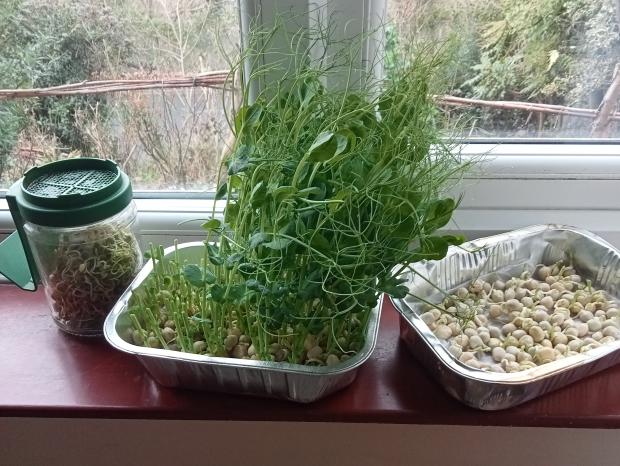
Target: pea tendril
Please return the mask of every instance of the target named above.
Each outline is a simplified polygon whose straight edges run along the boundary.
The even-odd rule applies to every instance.
[[[213,217],[203,225],[208,232],[203,261],[195,266],[154,253],[154,276],[137,292],[145,304],[132,303],[131,312],[145,326],[144,308],[159,308],[160,325],[150,328],[155,346],[162,330],[175,336],[164,347],[188,350],[183,338],[194,342],[190,351],[214,355],[283,360],[295,363],[332,364],[358,351],[363,344],[370,314],[383,293],[402,298],[409,292],[395,268],[415,261],[444,258],[449,245],[462,243],[462,237],[436,234],[450,219],[459,202],[445,194],[467,167],[439,130],[441,117],[432,100],[434,78],[443,65],[443,54],[423,49],[407,65],[380,82],[369,74],[360,82],[354,82],[359,71],[354,67],[363,37],[341,41],[332,40],[325,25],[290,36],[289,50],[270,50],[270,41],[283,30],[250,32],[246,49],[231,71],[231,81],[240,76],[242,100],[229,120],[236,142],[224,161],[216,199],[225,199],[224,219]],[[332,52],[316,58],[299,59],[300,40],[316,37]],[[171,310],[192,301],[194,321]],[[338,75],[347,77],[343,88],[326,87],[323,83]],[[270,65],[256,59],[266,49]],[[174,306],[162,290],[167,291],[180,303]]]

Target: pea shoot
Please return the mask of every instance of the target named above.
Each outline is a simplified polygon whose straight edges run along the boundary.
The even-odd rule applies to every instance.
[[[410,262],[444,257],[450,245],[462,243],[462,237],[436,234],[449,220],[458,202],[444,193],[467,167],[439,131],[441,116],[431,99],[434,77],[442,65],[443,56],[426,51],[419,54],[391,77],[364,87],[351,81],[338,90],[322,84],[334,71],[352,76],[353,63],[343,67],[323,59],[291,60],[297,50],[293,39],[290,51],[269,52],[275,65],[244,68],[274,34],[253,33],[242,59],[232,68],[231,77],[242,76],[241,103],[229,120],[236,141],[224,163],[216,198],[227,200],[223,220],[214,216],[203,225],[207,232],[203,261],[199,264],[183,264],[173,258],[161,261],[161,250],[153,248],[154,274],[135,294],[129,311],[134,315],[134,343],[204,354],[306,364],[335,365],[356,353],[364,343],[369,315],[383,293],[403,298],[409,290],[398,277]],[[276,71],[279,77],[250,98],[250,89],[259,89]],[[351,50],[352,42],[330,42],[329,47]]]
[[[49,287],[49,294],[55,319],[70,333],[84,334],[100,332],[106,317],[115,302],[133,279],[141,264],[140,251],[137,243],[130,230],[106,225],[94,227],[88,232],[88,237],[81,241],[70,238],[65,239],[61,236],[51,255],[54,259],[46,262],[54,265],[46,279]]]

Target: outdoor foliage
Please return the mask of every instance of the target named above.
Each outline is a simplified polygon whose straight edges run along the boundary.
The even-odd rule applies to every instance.
[[[392,22],[387,27],[387,71],[406,63],[417,43],[439,42],[454,57],[440,72],[451,95],[488,100],[514,100],[596,108],[610,84],[614,67],[620,58],[619,0],[531,0],[523,3],[510,0],[388,0]],[[0,88],[20,88],[52,86],[90,79],[143,78],[192,74],[229,67],[219,49],[234,57],[238,49],[238,16],[236,0],[110,0],[102,3],[85,0],[1,0],[0,5]],[[88,155],[115,159],[132,177],[137,187],[176,189],[213,189],[222,152],[230,145],[220,92],[197,89],[122,93],[99,96],[0,101],[0,186],[6,187],[32,165],[63,157]],[[486,108],[445,108],[451,124],[458,120],[469,136],[589,136],[592,120]],[[230,108],[230,92],[224,95],[225,106]],[[611,135],[620,133],[614,122]]]
[[[620,28],[617,21],[616,0],[531,0],[527,2],[504,0],[493,2],[478,0],[429,0],[397,1],[392,2],[392,15],[396,24],[398,41],[396,53],[405,61],[411,42],[429,37],[449,42],[453,51],[455,64],[452,70],[452,95],[487,100],[514,100],[596,108],[610,83],[615,64],[620,61]],[[523,112],[472,109],[465,111],[451,111],[469,117],[475,135],[551,135],[563,132],[565,136],[589,135],[591,120],[562,119],[554,116],[535,118]]]
[[[124,23],[108,9],[89,4],[57,2],[36,2],[24,0],[9,0],[0,4],[0,88],[47,87],[85,80],[110,68],[120,66],[128,57],[132,47],[123,35]],[[78,114],[92,115],[94,108],[104,105],[100,98],[82,97],[31,99],[0,104],[0,155],[5,165],[20,137],[20,133],[27,128],[46,134],[61,147],[89,154],[90,148],[83,134],[74,124]],[[100,115],[105,110],[99,108]]]
[[[0,88],[32,88],[53,86],[90,80],[152,78],[191,74],[228,67],[220,55],[219,44],[233,56],[238,40],[236,7],[234,0],[115,0],[102,3],[83,0],[8,0],[0,2]],[[220,156],[225,144],[226,134],[221,93],[199,89],[123,93],[94,96],[33,99],[0,102],[0,185],[6,187],[32,165],[67,156],[95,156],[115,159],[131,175],[137,187],[162,188],[208,188],[208,182],[214,183]]]

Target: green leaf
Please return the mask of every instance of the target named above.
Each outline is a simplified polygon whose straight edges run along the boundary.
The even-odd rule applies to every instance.
[[[422,260],[438,260],[444,258],[447,252],[450,243],[442,237],[431,236],[422,239],[421,242],[420,247],[415,250],[410,259],[413,263]]]
[[[302,107],[305,107],[314,97],[320,91],[321,85],[316,80],[307,78],[297,89],[297,96],[299,100]]]
[[[271,237],[271,235],[266,233],[260,232],[254,234],[250,237],[249,244],[249,249],[254,249],[260,245],[268,241]]]
[[[288,294],[289,290],[289,287],[280,283],[277,282],[272,285],[272,288],[270,292],[273,297],[279,298],[283,297]]]
[[[383,291],[392,297],[398,299],[405,299],[409,291],[408,287],[404,285],[399,285],[385,290]]]
[[[222,286],[218,284],[213,284],[210,289],[211,299],[216,302],[220,303],[224,301],[224,297],[226,289]]]
[[[447,241],[450,245],[459,245],[466,241],[466,240],[465,236],[461,235],[442,235],[442,238]]]
[[[331,132],[324,132],[319,134],[311,146],[308,150],[309,160],[315,162],[326,161],[334,155],[337,145],[332,143],[335,134]]]
[[[327,187],[326,183],[317,177],[315,181],[316,187],[315,185],[316,190],[312,192],[313,193],[308,196],[309,199],[314,200],[321,201],[325,199],[326,197],[327,191]]]
[[[209,231],[215,231],[221,229],[222,225],[222,223],[219,219],[213,218],[202,224],[202,228]]]
[[[330,254],[331,249],[331,245],[329,241],[325,236],[318,232],[316,232],[313,236],[310,243],[311,247],[326,255]]]
[[[243,258],[243,254],[239,253],[234,253],[226,257],[226,258],[224,262],[225,267],[230,270],[230,269],[234,268],[235,264],[239,263]]]
[[[266,199],[267,189],[263,182],[264,181],[259,181],[253,188],[250,197],[250,203],[253,208],[258,208],[262,206]]]
[[[345,166],[350,176],[354,178],[365,181],[369,171],[367,166],[364,161],[359,158],[355,158],[351,159],[348,159]]]
[[[244,276],[244,277],[252,275],[256,272],[256,266],[250,263],[245,262],[247,263],[240,263],[237,270],[239,271],[240,275]]]
[[[185,278],[190,284],[194,286],[199,287],[203,286],[205,282],[204,282],[201,268],[194,264],[188,264],[182,269],[182,273]]]
[[[323,191],[318,187],[308,187],[310,188],[305,188],[299,191],[298,194],[301,197],[307,198],[307,197],[320,195]]]
[[[422,201],[423,197],[423,194],[419,191],[413,191],[413,190],[406,193],[406,197],[409,202],[414,206],[418,206],[418,204]]]
[[[424,230],[426,233],[430,233],[446,225],[452,217],[452,214],[456,207],[456,202],[450,198],[442,199],[433,202],[425,209],[426,211],[424,217]]]
[[[403,284],[408,280],[405,278],[399,278],[392,276],[388,276],[380,279],[378,285],[377,283],[377,288],[381,291],[395,298],[402,299],[406,297],[409,290],[407,286]]]
[[[248,279],[245,283],[247,289],[254,291],[256,291],[262,294],[265,294],[269,292],[269,289],[259,282],[258,280],[254,279]]]
[[[347,147],[345,148],[349,151],[353,149],[357,143],[357,135],[351,130],[347,128],[344,128],[337,132],[342,137],[346,138],[347,142]]]
[[[295,222],[292,220],[280,227],[278,231],[278,234],[284,236],[290,236],[295,234]]]
[[[349,125],[350,131],[353,133],[356,138],[358,138],[362,139],[367,135],[368,131],[366,127],[364,126],[364,122],[360,120],[354,120],[349,123]]]
[[[296,172],[299,167],[301,166],[299,173],[299,180],[305,180],[308,175],[310,171],[311,164],[307,163],[304,163],[303,161],[299,163],[285,164],[284,163],[283,170],[287,167],[291,167],[292,165],[292,170],[289,171],[291,174]]]
[[[298,295],[302,300],[307,301],[316,298],[321,297],[324,293],[322,289],[322,284],[319,282],[314,282],[306,281],[303,286],[301,286],[298,292]]]
[[[263,246],[273,250],[280,250],[284,249],[289,246],[292,240],[287,238],[279,237],[275,237],[272,241],[265,243],[263,243]]]
[[[379,183],[389,183],[392,179],[393,174],[394,174],[392,169],[391,168],[387,168],[382,170],[381,171],[377,178],[376,182]]]
[[[230,185],[231,189],[236,189],[240,188],[242,184],[242,180],[240,176],[233,175],[228,178],[228,184]]]
[[[211,243],[207,243],[206,245],[208,257],[209,261],[214,265],[218,266],[223,264],[223,260],[220,256],[218,247]]]
[[[237,302],[241,301],[244,297],[246,293],[246,289],[245,284],[238,284],[230,287],[228,291],[228,298],[232,299],[233,301]]]
[[[271,315],[267,316],[267,330],[271,332],[275,332],[279,328],[281,327],[286,320],[286,316],[287,312],[286,308],[279,307],[271,311]]]
[[[237,148],[234,154],[232,154],[227,162],[228,166],[228,175],[232,176],[243,172],[252,166],[252,162],[251,157],[255,151],[254,147],[243,144]]]
[[[224,198],[227,194],[227,184],[225,183],[223,183],[218,189],[215,196],[215,200],[218,200]]]
[[[334,153],[334,157],[342,153],[347,149],[349,142],[349,141],[348,137],[340,132],[339,132],[334,135],[334,136],[336,143],[336,148]]]
[[[298,237],[303,237],[306,233],[308,231],[305,223],[301,217],[296,218],[295,228],[295,232]]]
[[[342,130],[334,134],[330,132],[322,133],[319,135],[309,150],[310,155],[309,160],[314,162],[329,161],[333,163],[335,157],[338,161],[344,157],[336,157],[342,154],[350,147],[350,136],[353,135],[353,140],[355,140],[355,136],[349,131],[350,134],[347,133],[348,130]]]
[[[253,126],[257,125],[262,115],[263,111],[262,107],[258,104],[255,103],[248,108],[245,118],[245,124],[248,126]]]
[[[352,190],[349,188],[344,188],[337,192],[336,195],[331,198],[328,206],[328,210],[333,213],[340,209],[345,202],[348,197],[352,194]]]
[[[238,215],[239,211],[239,205],[236,203],[232,203],[228,202],[225,208],[224,217],[225,221],[230,224],[234,225]]]
[[[258,104],[254,104],[250,106],[242,106],[235,117],[235,131],[238,135],[243,129],[255,127],[258,124],[263,111],[262,107]]]
[[[418,221],[416,219],[413,215],[408,215],[410,216],[405,217],[391,233],[391,237],[398,239],[404,239],[411,240],[416,230]]]
[[[290,186],[280,186],[270,192],[275,202],[279,203],[288,198],[292,196],[297,192],[297,188]]]
[[[216,282],[216,277],[209,269],[205,269],[204,274],[204,282],[208,284],[212,284]]]

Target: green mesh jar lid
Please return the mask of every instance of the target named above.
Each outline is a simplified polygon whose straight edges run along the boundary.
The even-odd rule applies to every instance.
[[[132,190],[130,180],[113,161],[90,158],[75,158],[50,163],[30,170],[23,177],[11,190],[16,198],[18,208],[24,220],[38,225],[57,227],[73,227],[98,222],[121,212],[132,201]]]

